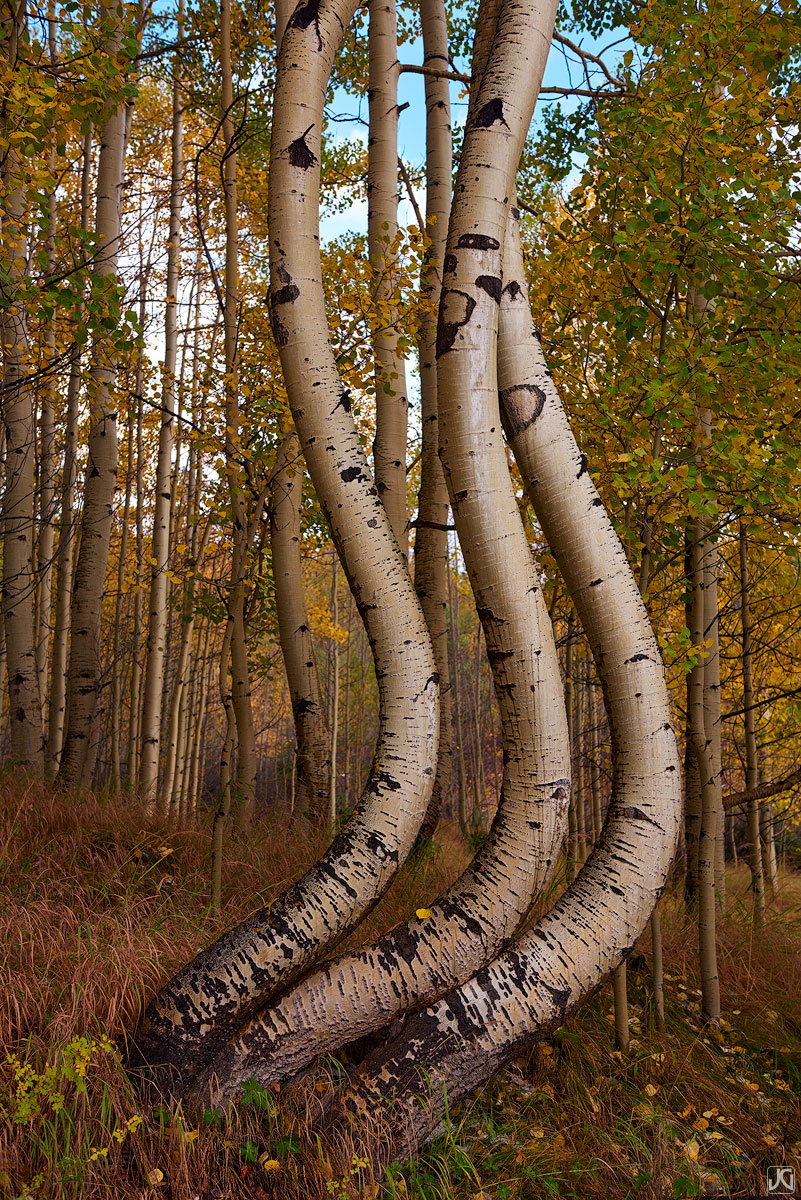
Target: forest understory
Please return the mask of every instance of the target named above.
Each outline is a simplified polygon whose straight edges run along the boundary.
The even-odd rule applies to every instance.
[[[134,1028],[147,999],[203,945],[276,895],[317,857],[322,846],[275,813],[232,841],[224,865],[222,914],[211,914],[208,884],[211,818],[201,813],[181,827],[154,821],[136,799],[83,792],[67,796],[8,772],[0,785],[0,940],[7,950],[0,978],[0,1043],[5,1049],[0,1088],[0,1195],[18,1198],[168,1197],[172,1200],[284,1200],[413,1197],[425,1200],[511,1200],[691,1197],[765,1195],[767,1168],[778,1163],[801,1169],[801,1027],[797,1001],[801,986],[801,877],[791,864],[780,870],[779,891],[760,930],[753,925],[749,869],[729,865],[725,906],[718,913],[719,967],[724,1007],[720,1031],[705,1026],[699,1010],[697,922],[685,907],[680,886],[669,887],[661,907],[665,965],[666,1034],[655,1032],[650,999],[651,940],[646,932],[628,964],[630,1049],[615,1050],[611,985],[607,982],[559,1031],[505,1069],[470,1101],[451,1110],[436,1139],[376,1183],[365,1160],[344,1143],[337,1153],[309,1133],[307,1115],[365,1049],[358,1046],[314,1066],[302,1090],[245,1086],[240,1102],[225,1116],[210,1111],[189,1120],[180,1109],[146,1105],[134,1093],[122,1066],[125,1031]],[[470,854],[457,829],[445,822],[423,852],[408,862],[358,933],[372,937],[401,921],[458,875]]]

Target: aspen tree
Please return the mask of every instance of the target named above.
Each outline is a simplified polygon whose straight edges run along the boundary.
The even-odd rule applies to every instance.
[[[536,513],[588,636],[604,691],[617,759],[610,810],[603,836],[577,878],[548,914],[468,983],[407,1020],[404,1030],[354,1070],[344,1095],[333,1100],[320,1123],[332,1133],[355,1119],[365,1120],[381,1138],[374,1151],[382,1164],[413,1148],[452,1106],[538,1037],[562,1023],[566,1015],[633,947],[664,884],[677,840],[681,798],[678,756],[670,721],[664,674],[656,643],[628,563],[569,428],[532,324],[513,212],[507,239],[499,348],[499,387],[504,425]],[[514,119],[510,95],[520,102],[532,72],[513,68],[516,47],[537,47],[554,20],[551,9],[545,31],[527,30],[518,8],[510,3],[501,10],[497,41],[498,68],[488,67],[480,90],[485,101],[500,99],[505,120]],[[482,161],[498,163],[498,155],[487,148]],[[465,149],[473,132],[468,124]]]
[[[138,781],[145,795],[153,798],[157,788],[160,757],[162,693],[164,678],[164,655],[167,627],[167,575],[170,547],[170,525],[172,505],[171,482],[176,398],[176,369],[178,342],[178,293],[180,284],[182,203],[183,199],[183,101],[181,93],[181,52],[173,57],[172,101],[171,165],[164,335],[165,340],[161,412],[156,470],[147,640],[143,706],[141,720],[141,747]],[[179,0],[177,19],[177,39],[181,41],[184,25],[184,0]]]
[[[232,1026],[297,976],[353,926],[385,890],[413,844],[431,797],[437,756],[438,686],[430,639],[406,566],[372,479],[329,341],[322,284],[318,226],[320,139],[325,90],[338,41],[355,10],[355,0],[342,0],[313,14],[298,8],[291,18],[279,52],[279,75],[283,80],[274,105],[271,152],[270,229],[272,319],[291,410],[311,477],[374,651],[381,709],[378,745],[366,787],[349,820],[318,863],[279,898],[228,933],[180,972],[151,1003],[135,1039],[134,1057],[144,1059],[164,1086],[180,1090],[229,1035]]]
[[[34,513],[36,445],[34,399],[28,376],[30,371],[27,322],[21,295],[27,270],[25,166],[10,142],[4,154],[2,174],[4,205],[2,226],[3,304],[0,316],[3,362],[2,413],[5,432],[6,467],[3,500],[3,557],[2,606],[7,662],[12,758],[21,765],[35,770],[42,766],[42,727],[34,616]],[[25,3],[0,15],[0,50],[6,72],[12,77],[26,32],[27,14]],[[10,131],[9,94],[4,95],[0,117],[6,139]]]
[[[301,814],[313,821],[321,821],[328,805],[331,769],[331,740],[323,704],[304,592],[301,564],[301,536],[300,503],[302,489],[303,467],[297,434],[293,431],[282,440],[271,476],[269,510],[270,538],[278,631],[292,707],[297,747],[295,805]]]
[[[708,611],[704,593],[710,577],[706,561],[710,552],[706,519],[701,516],[695,520],[693,531],[692,574],[693,584],[691,642],[696,656],[688,686],[688,712],[693,748],[701,786],[701,817],[698,844],[698,901],[699,947],[703,1014],[713,1023],[720,1019],[720,997],[716,955],[716,871],[715,844],[717,833],[718,805],[714,778],[715,769],[704,705],[705,681],[705,624]]]
[[[39,437],[39,526],[37,539],[36,592],[36,661],[42,723],[46,721],[48,712],[47,693],[47,670],[50,645],[55,537],[54,507],[56,487],[56,446],[54,413],[56,390],[56,324],[51,318],[44,339],[45,359],[43,385],[40,395]],[[45,242],[46,270],[48,278],[56,274],[57,207],[56,200],[56,139],[53,133],[51,140],[49,169],[53,183],[47,194],[48,227]],[[52,4],[48,16],[48,38],[51,70],[55,73],[58,59],[55,36],[55,10]]]
[[[373,275],[376,330],[374,336],[376,402],[376,430],[373,450],[376,485],[402,553],[408,558],[408,532],[406,455],[408,412],[405,363],[399,343],[397,303],[395,299],[394,259],[398,227],[398,86],[397,21],[395,0],[369,0],[369,60],[368,212],[368,253]]]
[[[414,548],[414,581],[430,633],[440,681],[440,737],[437,773],[430,808],[419,833],[423,842],[435,829],[443,801],[448,798],[454,767],[454,739],[448,645],[448,530],[449,500],[438,451],[436,348],[436,313],[439,305],[452,186],[452,140],[449,83],[442,75],[424,75],[426,115],[426,236],[429,240],[422,267],[420,285],[423,307],[418,338],[422,428],[420,479]],[[447,17],[443,0],[421,0],[420,11],[423,41],[424,65],[444,73],[450,68]]]
[[[316,1054],[379,1027],[391,1015],[442,992],[480,967],[512,934],[551,872],[555,847],[563,836],[569,793],[570,756],[556,649],[510,478],[501,433],[493,362],[474,371],[487,403],[460,405],[462,378],[446,379],[439,365],[438,392],[443,465],[493,669],[504,738],[504,774],[499,809],[486,846],[451,889],[413,919],[357,953],[323,966],[245,1026],[200,1078],[195,1095],[203,1103],[231,1097],[245,1079],[275,1080],[294,1072]],[[500,290],[488,278],[475,289],[489,297],[496,323]],[[276,105],[283,81],[279,70]]]
[[[86,779],[97,744],[101,686],[100,627],[102,599],[108,560],[117,467],[117,417],[114,393],[117,367],[115,349],[100,338],[93,345],[89,390],[88,466],[85,481],[80,543],[71,598],[71,631],[68,677],[68,723],[58,778],[72,785]],[[120,216],[126,129],[126,104],[117,101],[100,129],[97,178],[95,275],[113,287],[116,280],[120,240]],[[121,38],[119,10],[112,6],[107,13],[114,26],[105,49],[111,58],[118,52]]]
[[[132,630],[128,757],[127,772],[130,785],[137,789],[139,784],[140,740],[143,699],[142,690],[143,681],[142,660],[143,641],[141,630],[145,580],[143,565],[144,549],[144,495],[143,400],[144,366],[141,353],[137,359],[136,380],[136,464],[135,487],[135,568]],[[140,326],[144,328],[146,313],[146,285],[147,277],[140,265],[141,279],[139,303]]]
[[[339,644],[334,632],[339,620],[338,591],[338,560],[335,551],[332,547],[331,610],[332,632],[329,638],[329,690],[328,694],[329,710],[330,745],[329,755],[330,761],[328,811],[328,823],[331,833],[335,833],[337,822],[337,758],[339,726],[340,674]]]
[[[120,790],[122,776],[121,753],[123,673],[122,651],[123,599],[126,569],[128,565],[129,518],[133,477],[133,459],[135,416],[131,411],[128,416],[128,424],[125,487],[116,580],[115,613],[112,647],[111,711],[111,790],[116,793]]]
[[[232,626],[231,645],[231,700],[236,721],[237,755],[236,788],[236,813],[239,824],[248,823],[253,815],[255,800],[256,754],[246,628],[246,602],[249,529],[240,428],[237,339],[239,319],[238,218],[237,213],[237,154],[233,112],[234,105],[231,48],[231,0],[220,0],[220,62],[222,77],[222,129],[224,148],[222,171],[225,214],[225,267],[223,316],[225,372],[225,459],[232,523],[232,542],[231,571],[227,603]]]

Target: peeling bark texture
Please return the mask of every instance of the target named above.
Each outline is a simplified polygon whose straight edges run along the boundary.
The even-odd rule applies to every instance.
[[[430,800],[437,758],[438,684],[429,635],[407,569],[373,482],[330,347],[325,311],[319,244],[319,172],[295,148],[302,139],[314,161],[319,162],[325,92],[334,54],[356,7],[355,0],[332,0],[316,9],[314,19],[304,24],[297,8],[281,42],[272,132],[270,212],[273,317],[289,399],[309,472],[323,508],[374,654],[380,701],[379,739],[367,785],[352,814],[319,862],[267,909],[262,909],[198,956],[154,999],[134,1040],[133,1056],[151,1064],[159,1083],[178,1092],[252,1010],[300,974],[355,925],[385,891],[410,850]]]
[[[448,798],[454,771],[454,736],[448,646],[448,531],[449,499],[438,451],[436,339],[436,314],[442,282],[452,187],[452,137],[448,80],[439,76],[425,75],[426,122],[426,236],[431,240],[422,266],[420,286],[424,306],[433,308],[431,315],[424,313],[418,338],[422,421],[421,469],[414,553],[414,581],[431,637],[440,683],[440,738],[437,771],[431,803],[420,832],[421,843],[434,833],[443,802]],[[449,69],[447,17],[443,0],[421,0],[421,17],[425,65],[444,70]]]
[[[373,276],[377,328],[374,338],[376,400],[376,430],[373,449],[376,487],[403,555],[408,558],[408,526],[406,456],[408,416],[405,361],[399,347],[398,310],[395,298],[395,241],[398,231],[398,86],[397,21],[395,0],[369,0],[369,53],[368,224],[368,253]]]
[[[84,486],[84,502],[79,545],[71,599],[71,633],[68,676],[67,728],[59,775],[61,781],[72,786],[86,779],[94,761],[100,716],[101,674],[100,635],[101,607],[109,550],[117,470],[116,353],[100,340],[94,346],[89,389],[88,461]],[[102,248],[93,267],[99,276],[116,277],[120,240],[120,211],[125,147],[126,107],[121,103],[109,117],[101,129],[97,176],[96,228],[98,245]],[[110,52],[115,53],[120,41],[117,31]]]
[[[679,761],[671,725],[664,672],[647,614],[624,553],[588,473],[579,469],[582,459],[567,422],[531,322],[515,227],[508,236],[499,353],[499,387],[529,383],[545,395],[541,412],[511,443],[538,518],[569,590],[595,657],[609,716],[614,762],[612,803],[601,839],[576,879],[548,914],[504,953],[461,988],[409,1019],[402,1033],[365,1061],[323,1121],[329,1129],[370,1118],[381,1139],[377,1153],[383,1163],[409,1150],[435,1127],[445,1110],[489,1078],[506,1061],[554,1028],[631,951],[662,891],[676,846],[681,808]]]
[[[331,743],[314,655],[313,641],[306,606],[301,564],[301,532],[300,509],[303,473],[303,463],[297,434],[293,431],[281,442],[272,476],[269,507],[270,536],[278,631],[292,706],[297,748],[295,806],[298,813],[316,823],[322,823],[326,818],[331,774]]]

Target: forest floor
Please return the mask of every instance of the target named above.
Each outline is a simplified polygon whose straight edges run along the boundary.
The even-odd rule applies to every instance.
[[[55,794],[6,774],[0,783],[0,1197],[27,1198],[165,1197],[171,1200],[299,1200],[395,1197],[443,1200],[538,1200],[549,1197],[601,1200],[766,1195],[769,1167],[793,1165],[801,1194],[801,876],[786,873],[764,929],[754,930],[745,867],[728,872],[726,905],[720,914],[720,972],[725,1021],[721,1034],[706,1031],[699,1018],[695,929],[677,893],[663,898],[667,1035],[652,1030],[647,969],[629,972],[631,1044],[625,1056],[614,1049],[610,986],[589,1000],[559,1033],[503,1072],[469,1103],[450,1113],[449,1126],[435,1142],[377,1186],[360,1159],[337,1167],[304,1132],[303,1113],[292,1112],[273,1094],[256,1087],[226,1120],[211,1112],[194,1128],[175,1112],[141,1105],[121,1069],[118,1045],[157,986],[220,930],[275,896],[322,848],[272,820],[227,843],[223,917],[209,914],[209,821],[181,831],[153,825],[137,802]],[[405,868],[358,936],[388,927],[431,898],[461,870],[468,853],[452,830],[443,829],[434,846]],[[648,962],[651,947],[646,933],[640,949]]]

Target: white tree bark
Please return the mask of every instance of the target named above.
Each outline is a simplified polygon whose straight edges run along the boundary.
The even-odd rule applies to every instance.
[[[378,327],[374,339],[376,402],[376,429],[374,445],[374,470],[377,489],[402,552],[408,557],[408,533],[406,456],[408,413],[405,362],[399,347],[395,271],[395,241],[398,231],[398,112],[397,93],[399,73],[395,0],[369,0],[369,54],[368,227],[368,253],[373,274],[375,317]]]
[[[157,790],[161,740],[161,707],[164,678],[164,655],[167,627],[167,573],[170,549],[171,483],[176,396],[176,371],[178,340],[178,292],[180,284],[181,213],[183,194],[183,102],[181,94],[181,56],[178,52],[173,63],[171,161],[169,221],[164,329],[165,342],[161,415],[156,468],[147,641],[143,707],[141,721],[141,748],[139,768],[139,783],[145,796],[153,799]],[[179,0],[177,31],[179,41],[183,33],[183,0]]]
[[[430,641],[404,560],[375,489],[329,341],[322,284],[318,226],[320,140],[326,87],[337,46],[355,10],[355,0],[335,0],[325,5],[296,8],[281,44],[272,131],[270,212],[273,323],[291,407],[310,475],[319,496],[374,653],[381,706],[379,740],[367,785],[352,815],[320,861],[278,899],[219,940],[184,969],[152,1002],[136,1038],[138,1055],[160,1070],[161,1082],[179,1091],[253,1008],[296,977],[356,923],[386,889],[411,847],[430,800],[437,758],[438,684]]]
[[[452,191],[452,136],[448,79],[429,74],[425,75],[426,132],[426,235],[430,243],[422,266],[420,286],[424,306],[433,308],[431,314],[424,313],[418,339],[422,420],[421,471],[414,550],[414,580],[432,640],[440,681],[440,733],[439,758],[432,802],[421,830],[421,841],[434,832],[443,801],[447,800],[454,771],[454,739],[447,620],[448,596],[448,530],[449,500],[439,455],[436,352],[436,313],[439,303]],[[422,0],[420,8],[425,65],[442,72],[450,69],[447,17],[443,0]]]
[[[378,1154],[383,1162],[408,1149],[436,1125],[446,1108],[481,1084],[504,1062],[563,1021],[566,1014],[619,963],[635,944],[663,887],[676,844],[681,806],[678,752],[670,724],[667,691],[657,645],[628,563],[568,426],[530,318],[519,247],[512,224],[507,243],[499,351],[499,386],[505,428],[537,515],[570,592],[594,654],[609,714],[615,765],[612,802],[603,836],[574,882],[544,919],[467,984],[409,1020],[402,1034],[366,1061],[354,1074],[346,1094],[326,1117],[335,1128],[354,1118],[367,1119],[380,1138]],[[527,30],[518,14],[511,28],[520,44],[530,46],[543,29]],[[510,71],[504,87],[519,97],[526,88]],[[516,10],[510,3],[501,13],[498,47],[504,50],[504,13]],[[505,94],[493,79],[493,90],[506,112]],[[487,150],[484,161],[497,162],[498,155]]]
[[[3,288],[0,339],[2,343],[2,413],[6,443],[5,484],[2,509],[3,529],[2,607],[7,661],[12,759],[24,767],[37,770],[42,764],[42,728],[34,617],[34,514],[36,442],[33,392],[31,388],[27,320],[21,294],[27,270],[25,169],[18,153],[10,146],[4,157],[3,170],[4,210],[2,224]],[[0,49],[5,70],[13,72],[26,19],[25,4],[0,16]],[[1,118],[6,122],[5,104]]]
[[[303,464],[297,435],[294,431],[285,437],[279,448],[271,484],[269,508],[271,550],[278,630],[289,690],[296,735],[296,807],[301,814],[316,823],[324,820],[329,795],[331,768],[331,745],[316,665],[311,631],[306,607],[301,562],[301,532],[300,509],[303,474]]]
[[[98,339],[93,349],[89,396],[88,458],[80,541],[71,600],[71,634],[68,679],[68,721],[59,778],[70,785],[82,781],[94,756],[100,715],[101,673],[100,636],[101,608],[109,550],[117,468],[117,415],[114,391],[116,376],[115,352]],[[101,129],[97,177],[96,229],[98,249],[94,270],[101,278],[115,278],[120,247],[120,216],[126,125],[125,104],[118,104]],[[115,36],[112,49],[118,44]]]

